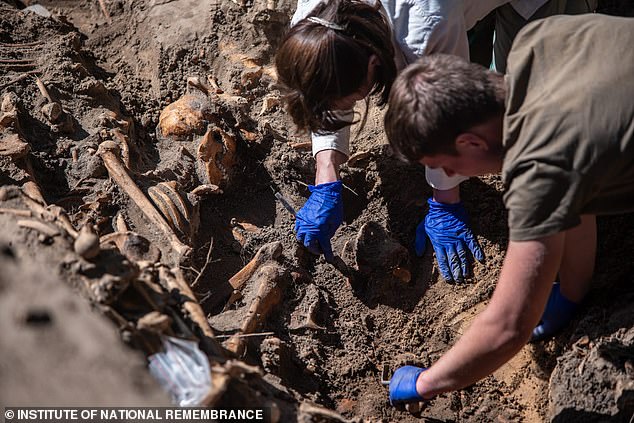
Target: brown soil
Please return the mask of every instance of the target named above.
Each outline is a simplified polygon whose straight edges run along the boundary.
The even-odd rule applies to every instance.
[[[130,227],[161,249],[163,263],[181,265],[217,335],[231,335],[238,329],[258,285],[251,278],[240,301],[222,312],[234,288],[228,282],[266,242],[281,241],[284,249],[274,270],[285,290],[258,331],[275,334],[249,338],[241,360],[264,369],[262,379],[251,387],[278,402],[283,421],[334,421],[299,408],[301,403],[314,403],[348,417],[370,421],[534,421],[628,421],[634,412],[633,323],[634,215],[599,219],[599,251],[594,287],[572,325],[553,340],[528,346],[491,376],[464,390],[440,396],[415,415],[390,407],[379,376],[385,363],[393,370],[402,364],[430,365],[453,344],[491,297],[503,259],[507,240],[506,216],[501,200],[501,177],[473,178],[462,185],[462,195],[487,260],[475,266],[473,280],[463,285],[446,284],[439,276],[430,247],[420,260],[413,255],[413,236],[430,192],[421,169],[404,165],[390,155],[381,126],[382,110],[372,109],[367,124],[352,144],[353,153],[369,153],[342,168],[346,220],[332,241],[346,259],[344,245],[353,243],[365,223],[376,222],[395,248],[380,252],[385,273],[372,269],[364,283],[350,284],[335,267],[298,249],[293,232],[293,218],[274,197],[274,187],[297,209],[305,202],[315,169],[310,153],[292,145],[309,139],[295,130],[279,105],[266,106],[267,97],[277,98],[272,57],[296,4],[291,0],[249,3],[243,8],[230,1],[214,3],[189,0],[107,0],[108,19],[95,1],[40,1],[54,15],[48,18],[20,10],[26,5],[18,1],[0,2],[0,58],[31,60],[33,66],[10,65],[0,68],[0,96],[15,94],[19,110],[19,133],[29,145],[28,160],[47,203],[64,208],[76,228],[93,221],[101,237],[113,231],[115,217],[121,215]],[[46,403],[123,404],[154,404],[166,401],[144,371],[131,375],[129,353],[82,301],[66,290],[48,295],[48,286],[62,280],[84,297],[77,273],[89,278],[94,274],[69,263],[72,246],[56,238],[52,241],[16,225],[17,216],[0,212],[4,244],[2,264],[16,261],[29,275],[21,286],[21,272],[4,272],[0,281],[0,303],[21,303],[15,319],[3,304],[0,370],[0,396],[5,404],[43,404],[38,379],[68,379]],[[196,156],[206,125],[177,140],[158,130],[160,111],[186,93],[202,95],[185,82],[189,76],[207,82],[211,74],[225,95],[210,95],[205,120],[235,142],[235,157],[219,165],[219,193],[198,197],[200,221],[190,237],[181,233],[181,240],[194,248],[191,257],[184,263],[140,209],[110,180],[96,148],[117,130],[127,138],[132,177],[144,192],[159,181],[175,181],[182,192],[190,192],[207,177]],[[25,71],[35,71],[70,118],[54,125],[44,114],[45,101],[31,75],[16,81]],[[0,185],[21,185],[30,179],[23,161],[0,154]],[[110,358],[97,366],[113,370],[107,385],[94,369],[94,356]],[[413,280],[407,283],[390,273],[393,266],[408,265]],[[97,267],[119,263],[101,253],[94,261]],[[19,207],[18,201],[5,194],[0,207]],[[127,268],[124,260],[118,270],[102,270],[122,278]],[[64,361],[78,350],[86,353],[86,360]],[[606,4],[607,9],[629,14],[631,9]],[[20,49],[7,44],[39,42]],[[47,322],[29,324],[31,314]],[[91,371],[76,375],[76,367]],[[0,132],[0,143],[10,139]]]

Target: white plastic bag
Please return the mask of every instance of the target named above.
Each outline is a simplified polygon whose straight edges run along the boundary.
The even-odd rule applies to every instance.
[[[167,336],[161,336],[164,351],[148,356],[150,373],[157,379],[163,388],[167,390],[175,403],[182,407],[199,405],[211,388],[211,379],[209,362],[205,354],[200,351],[196,342]]]

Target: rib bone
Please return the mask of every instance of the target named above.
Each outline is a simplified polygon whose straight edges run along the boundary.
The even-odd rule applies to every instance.
[[[106,141],[101,143],[97,152],[104,162],[110,176],[117,184],[135,203],[140,209],[167,237],[172,247],[179,255],[184,256],[190,254],[191,248],[181,242],[160,213],[138,187],[129,175],[119,156],[119,148],[116,142],[110,141]]]

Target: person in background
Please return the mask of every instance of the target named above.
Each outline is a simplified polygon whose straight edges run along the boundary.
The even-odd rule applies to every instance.
[[[505,188],[503,199],[508,212],[509,244],[496,288],[488,305],[451,349],[428,369],[411,366],[398,368],[390,381],[390,401],[394,404],[432,398],[436,395],[465,387],[490,374],[515,355],[530,340],[550,336],[567,325],[589,288],[595,263],[596,241],[595,215],[634,211],[634,52],[634,19],[601,15],[551,17],[527,25],[518,35],[508,58],[508,68],[505,76],[454,56],[432,55],[419,60],[400,74],[393,86],[385,119],[386,134],[395,153],[405,160],[469,176],[501,172]]]
[[[385,104],[395,77],[406,65],[427,54],[438,53],[452,54],[469,59],[467,32],[480,19],[499,6],[507,4],[509,0],[443,0],[410,2],[402,0],[363,1],[359,0],[300,0],[291,22],[292,27],[282,42],[275,59],[279,83],[285,88],[287,109],[297,127],[311,132],[313,154],[316,161],[315,184],[308,187],[312,194],[297,215],[295,227],[298,240],[312,252],[324,255],[328,262],[334,258],[330,241],[343,220],[342,186],[338,168],[347,160],[349,153],[350,125],[356,121],[353,108],[357,101],[364,100],[368,106],[370,96],[376,96],[378,105]],[[429,211],[416,229],[415,246],[416,254],[420,256],[424,253],[428,236],[435,251],[440,272],[445,280],[461,282],[470,275],[470,257],[483,261],[484,255],[469,226],[467,213],[460,199],[459,184],[468,178],[458,174],[448,175],[440,169],[426,168],[426,178],[434,193],[428,201]],[[565,11],[563,5],[586,0],[514,0],[508,5],[520,16],[503,28],[495,42],[506,42],[518,25],[543,14]],[[505,56],[504,45],[496,50],[498,56]]]

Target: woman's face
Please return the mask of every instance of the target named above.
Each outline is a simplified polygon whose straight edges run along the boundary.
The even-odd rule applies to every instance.
[[[368,96],[375,82],[375,70],[379,63],[379,59],[375,54],[369,57],[367,75],[366,79],[358,90],[347,96],[337,99],[332,102],[332,107],[337,110],[348,110],[353,108],[356,102],[361,100]]]

